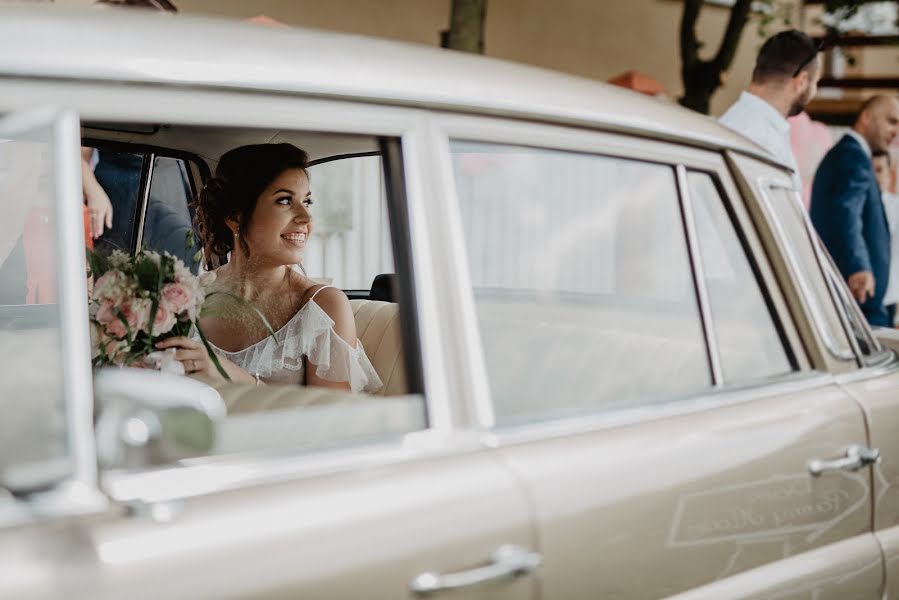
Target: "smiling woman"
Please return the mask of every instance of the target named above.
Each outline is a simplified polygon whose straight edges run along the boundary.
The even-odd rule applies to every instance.
[[[311,197],[306,152],[289,143],[244,145],[225,153],[198,200],[197,219],[209,269],[215,256],[230,255],[229,262],[215,270],[223,304],[200,323],[229,378],[236,381],[298,383],[358,391],[377,391],[382,385],[358,338],[350,302],[340,290],[309,280],[301,266],[308,236],[312,233]],[[203,340],[175,336],[159,343],[159,348],[177,348],[176,358],[184,363],[185,371],[215,378],[222,376],[208,355]],[[228,300],[239,297],[257,308],[266,318],[267,323],[250,313],[242,303]]]

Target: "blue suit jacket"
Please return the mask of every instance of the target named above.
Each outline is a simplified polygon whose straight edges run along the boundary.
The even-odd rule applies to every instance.
[[[871,160],[857,140],[846,134],[825,156],[818,168],[814,178],[810,211],[811,220],[844,278],[858,271],[872,271],[875,281],[875,294],[860,306],[871,325],[892,326],[883,301],[888,282],[890,263],[890,234],[878,184],[873,171]]]

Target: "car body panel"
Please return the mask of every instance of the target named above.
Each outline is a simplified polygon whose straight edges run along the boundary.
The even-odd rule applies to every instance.
[[[899,499],[894,497],[897,377],[891,369],[861,371],[859,358],[833,356],[807,296],[812,291],[797,283],[789,246],[765,196],[768,183],[791,185],[788,171],[752,143],[706,118],[661,101],[590,81],[492,59],[340,34],[159,15],[3,9],[0,21],[0,113],[51,103],[83,115],[86,133],[100,140],[152,144],[192,153],[209,168],[225,148],[261,137],[307,131],[316,157],[342,151],[327,134],[349,134],[345,142],[378,135],[400,140],[415,301],[429,430],[407,434],[384,450],[363,445],[331,453],[218,458],[136,473],[101,472],[101,488],[67,489],[50,503],[0,497],[0,598],[265,597],[408,597],[411,578],[425,572],[458,573],[485,566],[499,545],[515,544],[543,555],[541,573],[455,593],[456,598],[653,598],[682,593],[684,598],[871,598],[881,593],[884,552],[889,590],[899,590]],[[793,359],[794,374],[730,387],[724,380],[694,398],[507,429],[495,429],[489,388],[454,195],[448,143],[453,137],[633,158],[711,173],[720,183]],[[809,475],[808,460],[839,458],[853,444],[880,446],[884,460],[875,470]],[[158,137],[91,127],[103,123],[157,123]],[[210,127],[221,129],[191,143],[178,136]],[[834,307],[824,324],[839,332],[845,324]],[[77,500],[100,493],[102,500],[85,508]],[[79,435],[90,437],[90,424],[83,418]],[[844,331],[838,342],[857,352]],[[255,128],[254,139],[242,138],[245,128]]]
[[[846,539],[870,534],[870,493],[867,473],[832,473],[813,479],[806,466],[811,458],[840,456],[847,445],[865,442],[864,424],[858,407],[834,384],[826,384],[717,408],[707,407],[692,414],[568,435],[540,436],[539,429],[499,438],[499,453],[532,491],[539,521],[539,537],[544,557],[543,589],[545,596],[572,599],[597,597],[660,598],[718,579],[728,592],[720,597],[739,597],[739,580],[728,586],[729,577],[833,544],[835,549]],[[788,590],[802,580],[786,577],[777,591]],[[861,583],[867,589],[881,585],[878,580]],[[863,557],[847,554],[842,558],[855,562]],[[568,457],[567,468],[561,468],[560,456]],[[828,565],[813,577],[826,577]]]
[[[0,597],[35,599],[70,597],[100,599],[141,598],[295,598],[358,597],[392,599],[408,596],[408,585],[416,575],[428,571],[449,572],[480,566],[499,545],[511,543],[534,549],[529,510],[517,485],[489,455],[475,451],[450,457],[406,461],[359,473],[352,469],[278,483],[158,502],[131,500],[105,515],[4,531],[0,537],[0,560],[6,574],[0,580]],[[488,591],[476,587],[456,594],[460,598],[533,598],[534,579],[524,577],[493,585]]]

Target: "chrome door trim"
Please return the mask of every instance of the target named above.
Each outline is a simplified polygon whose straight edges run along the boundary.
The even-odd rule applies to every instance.
[[[84,229],[71,226],[82,221],[81,173],[80,164],[76,159],[80,154],[80,123],[78,115],[72,111],[62,111],[54,125],[55,137],[53,163],[56,172],[57,236],[59,243],[59,304],[60,308],[63,382],[67,401],[68,432],[74,465],[74,481],[88,488],[97,489],[97,467],[96,450],[93,433],[93,393],[87,305],[86,267]]]
[[[536,571],[542,562],[542,555],[513,544],[505,544],[493,551],[485,565],[453,573],[441,574],[435,571],[424,572],[415,577],[409,584],[410,591],[417,596],[426,596],[442,592],[468,589],[498,583],[531,574]]]
[[[706,347],[712,378],[712,384],[715,389],[723,385],[723,376],[717,337],[712,317],[709,297],[705,277],[704,268],[697,238],[692,201],[687,182],[687,173],[684,164],[679,164],[675,167],[676,179],[680,209],[685,229],[685,235],[700,315],[706,343]]]
[[[153,151],[144,155],[143,162],[142,176],[140,181],[139,200],[137,207],[138,213],[134,230],[133,253],[143,250],[144,229],[145,225],[150,193],[157,155]]]
[[[99,491],[95,441],[93,433],[93,393],[88,320],[84,229],[71,224],[81,223],[83,216],[81,211],[80,124],[78,115],[73,111],[47,107],[14,114],[2,120],[12,133],[23,132],[40,127],[49,127],[52,134],[53,199],[56,213],[58,300],[60,320],[60,362],[65,403],[69,455],[64,460],[72,465],[71,475],[48,491],[36,494],[24,501],[25,510],[6,512],[9,519],[0,526],[14,526],[44,518],[95,513],[107,509],[106,497]]]
[[[845,362],[854,362],[858,365],[858,360],[854,352],[845,352],[837,347],[837,342],[832,336],[824,318],[817,304],[813,301],[808,300],[813,294],[804,278],[795,276],[801,272],[799,260],[788,241],[783,225],[778,215],[773,209],[773,200],[768,191],[775,189],[784,189],[795,193],[793,185],[788,185],[768,177],[759,177],[757,183],[761,191],[760,200],[779,239],[782,252],[794,274],[793,278],[805,299],[805,303],[812,321],[826,348],[833,358]],[[819,261],[817,266],[823,277],[826,278]],[[808,224],[803,220],[806,235],[808,233]],[[814,240],[810,239],[817,259]]]
[[[442,226],[447,239],[443,240],[444,256],[461,257],[442,266],[445,270],[452,273],[450,288],[443,293],[444,298],[453,296],[452,305],[455,309],[455,320],[453,330],[457,335],[456,355],[458,380],[465,382],[456,393],[465,400],[470,412],[466,419],[467,423],[477,428],[488,429],[495,425],[495,417],[479,326],[469,267],[469,257],[455,182],[450,137],[437,123],[432,122],[430,129],[430,146],[436,149],[434,159],[435,175],[440,183],[439,188],[445,192],[440,204]]]
[[[599,413],[561,418],[555,417],[549,420],[497,429],[484,433],[484,443],[491,447],[525,443],[580,434],[592,433],[624,426],[639,424],[667,418],[686,416],[700,412],[835,385],[835,379],[831,374],[818,371],[805,371],[772,380],[764,380],[741,386],[727,386],[701,394],[679,399],[667,400],[657,405],[645,405]]]
[[[899,372],[899,356],[894,352],[890,351],[888,358],[884,363],[871,366],[867,366],[853,371],[833,376],[838,384],[848,384],[893,374]]]
[[[446,350],[441,341],[439,301],[437,297],[433,253],[428,232],[428,220],[425,206],[426,190],[435,189],[433,171],[428,168],[430,152],[427,142],[427,127],[424,116],[419,116],[411,128],[400,136],[409,224],[410,245],[414,258],[411,262],[414,272],[413,282],[417,313],[422,372],[429,428],[448,433],[453,427],[453,404],[450,392],[450,381],[445,367],[447,363]]]
[[[211,494],[238,490],[253,486],[273,485],[340,473],[393,466],[420,460],[483,451],[483,441],[478,434],[463,432],[448,434],[432,429],[405,434],[401,443],[385,442],[302,455],[285,451],[257,453],[251,456],[243,455],[216,456],[185,460],[167,467],[150,469],[142,472],[110,471],[102,473],[102,486],[111,499],[118,502],[151,504],[179,500]]]
[[[856,444],[847,447],[844,457],[835,459],[810,459],[807,466],[809,474],[814,477],[818,477],[830,472],[841,471],[855,472],[867,466],[879,463],[881,462],[880,450],[876,448],[870,448]]]

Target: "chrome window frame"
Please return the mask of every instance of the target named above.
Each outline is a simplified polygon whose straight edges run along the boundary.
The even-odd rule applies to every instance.
[[[784,330],[783,318],[772,303],[770,287],[758,271],[758,260],[744,242],[745,233],[741,223],[733,218],[731,206],[734,201],[721,183],[720,173],[678,164],[678,177],[683,180],[681,184],[688,200],[687,204],[690,214],[691,224],[695,222],[694,206],[691,198],[688,178],[690,173],[704,174],[710,177],[725,211],[728,221],[732,227],[740,249],[750,268],[752,278],[758,289],[784,352],[784,357],[790,365],[789,372],[728,382],[721,371],[720,382],[716,387],[740,388],[755,382],[775,381],[801,371],[797,358],[797,354]],[[704,294],[708,295],[703,269],[702,277],[696,285],[702,289]],[[702,259],[697,239],[695,243],[697,251],[697,264],[702,265]],[[687,232],[689,237],[697,236],[695,225],[691,225]],[[715,337],[715,346],[718,353],[718,362],[720,371],[720,351]],[[711,316],[710,300],[706,299],[707,310]],[[716,335],[713,328],[711,334]]]
[[[49,107],[20,111],[11,111],[0,122],[4,135],[14,135],[38,128],[50,129],[51,135],[51,161],[57,246],[57,302],[60,320],[60,359],[67,439],[69,454],[66,458],[72,465],[71,473],[45,491],[35,493],[27,501],[27,511],[4,511],[0,526],[17,525],[44,517],[59,517],[94,513],[107,509],[107,500],[99,489],[93,422],[94,412],[88,319],[85,246],[82,211],[79,116],[74,111]]]
[[[688,250],[688,256],[701,319],[712,378],[712,389],[721,388],[724,384],[723,373],[717,335],[711,309],[711,304],[706,282],[704,265],[702,259],[695,222],[695,213],[687,178],[687,169],[682,163],[674,166],[679,203],[684,229],[684,234]]]
[[[771,195],[772,190],[783,190],[789,192],[794,202],[801,206],[801,200],[798,193],[791,184],[787,184],[772,177],[762,176],[757,178],[757,185],[760,192],[760,203],[780,243],[783,255],[793,273],[793,277],[800,291],[805,297],[809,316],[827,351],[835,359],[845,363],[854,362],[858,365],[858,357],[853,346],[852,337],[846,329],[846,325],[832,297],[828,297],[840,321],[850,349],[846,352],[839,349],[824,315],[821,312],[821,306],[812,299],[816,297],[806,280],[799,275],[802,271],[799,260],[786,233],[780,217],[773,207],[774,199]],[[821,263],[815,236],[807,213],[803,210],[800,214],[806,236],[812,247],[818,271],[825,282],[825,287],[830,287],[826,274]]]
[[[559,124],[522,121],[496,116],[435,113],[434,122],[444,157],[445,204],[452,207],[450,228],[457,240],[462,241],[461,219],[451,166],[450,139],[582,153],[657,164],[673,169],[680,204],[681,189],[677,174],[678,168],[712,173],[718,177],[730,170],[723,154],[655,138],[610,131],[581,129]],[[486,443],[494,445],[497,439],[522,436],[532,439],[603,428],[689,414],[715,407],[766,397],[782,387],[788,388],[830,385],[833,379],[822,377],[822,373],[800,368],[799,356],[805,356],[804,348],[796,348],[786,333],[778,331],[793,370],[784,374],[731,384],[713,380],[706,391],[690,395],[651,400],[632,408],[622,408],[571,417],[567,416],[549,417],[540,421],[497,427],[494,419],[480,421],[477,428],[488,433]],[[481,381],[471,403],[486,404],[478,413],[493,412],[480,334],[476,324],[475,304],[466,261],[458,261],[457,287],[455,300],[468,317],[464,334]],[[700,288],[694,256],[688,248],[694,287],[698,296],[705,294]],[[784,315],[769,306],[783,327],[794,326],[791,314]],[[770,286],[777,283],[763,278],[758,282],[763,294],[771,293]],[[653,146],[651,152],[634,147],[644,142]],[[703,326],[704,342],[709,349],[708,330]],[[744,224],[732,221],[735,229],[742,229]],[[710,157],[714,157],[715,167],[709,167]],[[709,353],[710,376],[712,358]],[[466,252],[463,244],[458,251]],[[688,246],[691,235],[686,236]]]
[[[201,89],[178,86],[151,86],[113,82],[6,80],[0,77],[0,110],[12,110],[31,104],[34,97],[47,97],[78,110],[89,122],[155,122],[216,127],[285,128],[337,134],[351,132],[355,134],[400,140],[410,235],[417,326],[424,379],[424,405],[427,416],[426,428],[411,432],[392,442],[369,442],[318,451],[275,452],[215,457],[208,461],[188,461],[140,472],[103,472],[100,487],[113,501],[136,501],[164,496],[171,500],[303,478],[334,472],[401,463],[433,455],[456,454],[483,448],[479,440],[457,431],[459,415],[445,369],[446,353],[442,340],[440,307],[434,288],[432,234],[441,224],[430,215],[434,156],[425,112],[417,108],[389,106],[374,103],[312,98],[296,95]],[[66,505],[57,506],[58,512],[72,512],[76,500],[69,496]],[[93,414],[83,436],[93,444]],[[80,147],[80,134],[76,118],[71,142]],[[87,331],[86,305],[78,303],[83,309],[80,324]],[[89,463],[96,473],[96,455],[93,451]],[[125,489],[133,491],[130,500],[118,492]],[[267,110],[247,110],[264,104]],[[75,211],[78,205],[74,200],[67,204]],[[90,365],[87,361],[87,376],[90,383]],[[108,505],[106,494],[100,497]]]

